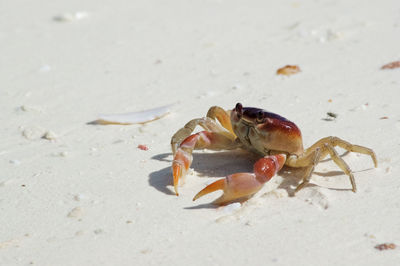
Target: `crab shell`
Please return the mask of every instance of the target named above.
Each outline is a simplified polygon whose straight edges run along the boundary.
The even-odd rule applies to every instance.
[[[296,124],[276,114],[258,108],[248,107],[243,107],[239,102],[231,113],[231,120],[233,131],[244,145],[249,149],[257,152],[263,155],[268,155],[276,152],[300,155],[304,152],[301,131],[296,125]]]

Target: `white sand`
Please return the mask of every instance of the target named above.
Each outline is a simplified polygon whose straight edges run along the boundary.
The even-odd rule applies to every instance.
[[[384,242],[400,245],[400,104],[400,69],[380,70],[381,65],[400,59],[400,4],[398,0],[376,1],[228,1],[224,0],[184,1],[117,1],[113,0],[31,1],[13,0],[0,3],[0,213],[0,265],[341,265],[400,265],[400,249],[380,251],[373,247]],[[348,154],[344,157],[354,171],[358,189],[357,194],[351,193],[348,178],[330,161],[319,164],[310,184],[295,197],[288,197],[287,193],[299,180],[302,171],[284,170],[251,199],[240,207],[215,208],[209,203],[219,195],[211,194],[192,203],[191,198],[211,180],[236,172],[251,170],[255,158],[239,151],[217,153],[197,152],[192,171],[178,198],[172,193],[170,136],[191,118],[203,116],[212,104],[232,109],[238,100],[246,106],[262,107],[295,121],[302,131],[306,147],[324,136],[335,135],[355,143],[373,148],[378,156],[379,168],[374,169],[371,159],[364,155]],[[145,125],[119,126],[86,125],[101,113],[119,113],[143,110],[176,102],[171,115]],[[275,71],[286,64],[297,64],[303,72],[289,77],[276,76]],[[339,114],[335,121],[324,121],[327,111]],[[138,150],[138,144],[148,144],[149,151]]]

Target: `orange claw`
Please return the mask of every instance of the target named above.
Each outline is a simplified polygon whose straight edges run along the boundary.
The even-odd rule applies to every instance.
[[[188,136],[179,146],[174,156],[172,167],[173,176],[174,188],[176,195],[179,195],[178,190],[178,184],[181,179],[183,180],[191,164],[193,159],[192,154],[193,149],[197,148],[197,149],[201,148],[202,149],[206,148],[211,149],[221,149],[221,147],[234,147],[235,143],[228,137],[222,134],[223,133],[202,131],[195,134]]]
[[[179,179],[184,178],[190,166],[192,160],[192,156],[185,151],[183,149],[179,148],[174,158],[172,166],[173,177],[174,189],[177,196],[179,195],[178,190]]]
[[[256,179],[255,174],[249,173],[238,173],[226,177],[225,179],[221,179],[212,183],[196,194],[196,196],[192,199],[195,200],[209,193],[213,192],[217,190],[223,190],[223,195],[212,203],[219,204],[224,204],[228,202],[250,196],[257,192],[262,187],[263,183]]]
[[[193,201],[209,193],[219,190],[223,190],[223,195],[212,203],[217,204],[224,204],[232,201],[251,196],[257,192],[262,188],[263,184],[270,180],[282,167],[284,164],[287,156],[283,154],[276,154],[278,155],[273,155],[262,158],[257,161],[254,166],[254,173],[238,173],[228,176],[224,179],[221,179],[212,183],[196,194]]]
[[[180,164],[174,162],[172,166],[173,174],[173,179],[174,189],[177,196],[179,195],[178,191],[178,187],[179,179],[181,175],[182,171],[181,166]]]
[[[219,190],[225,190],[225,183],[226,179],[221,179],[212,183],[206,187],[196,194],[192,201],[194,201],[199,198],[205,195],[213,192]]]

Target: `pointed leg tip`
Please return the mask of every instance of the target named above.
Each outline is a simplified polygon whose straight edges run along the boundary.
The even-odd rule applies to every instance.
[[[178,186],[178,178],[175,177],[175,174],[174,177],[174,191],[177,197],[178,195],[179,197]]]
[[[224,190],[225,184],[225,179],[220,179],[210,184],[197,193],[194,197],[193,200],[194,201],[201,197],[205,195],[213,192],[217,190]]]
[[[205,189],[202,190],[195,195],[192,200],[192,201],[196,201],[196,200],[204,195],[203,190]]]
[[[375,152],[372,152],[371,157],[373,161],[375,169],[376,168],[378,167],[378,163],[377,158]]]
[[[178,189],[179,180],[181,176],[182,171],[181,170],[181,166],[178,164],[173,163],[172,169],[173,175],[173,180],[174,190],[176,195],[179,196]]]

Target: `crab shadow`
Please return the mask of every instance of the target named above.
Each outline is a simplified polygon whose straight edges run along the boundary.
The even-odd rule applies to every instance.
[[[231,174],[241,172],[253,172],[253,165],[261,157],[259,156],[244,150],[232,150],[234,151],[211,152],[205,152],[193,153],[193,162],[191,166],[196,172],[198,177],[202,178],[213,177],[224,177]],[[150,173],[148,183],[153,187],[159,191],[167,195],[174,195],[171,165],[162,169]],[[301,181],[305,173],[306,168],[295,168],[284,166],[278,174],[284,180],[279,184],[278,188],[286,190],[289,196],[294,196],[295,189]],[[150,159],[166,162],[172,164],[172,153],[162,153],[154,156]],[[314,172],[313,174],[326,177],[332,177],[345,174],[341,171],[330,171],[328,172]],[[214,208],[219,207],[211,203],[185,208],[188,209]],[[306,187],[318,186],[310,183]],[[328,159],[322,160],[321,163],[331,160],[329,157]],[[350,189],[333,189],[336,190],[352,190]],[[345,153],[340,156],[344,156],[348,153]]]

